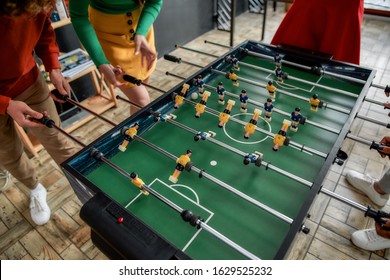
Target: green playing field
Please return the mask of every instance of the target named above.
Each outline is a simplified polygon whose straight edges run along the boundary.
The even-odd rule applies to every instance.
[[[273,74],[240,63],[239,77],[262,84],[262,88],[242,80],[237,88],[229,79],[217,73],[212,73],[204,80],[211,95],[207,101],[207,108],[212,109],[195,118],[195,105],[185,101],[177,110],[172,109],[170,113],[176,115],[174,121],[198,132],[212,132],[216,134],[213,138],[235,149],[238,153],[207,140],[194,141],[194,134],[170,122],[157,122],[138,136],[177,157],[185,153],[188,148],[192,150],[191,162],[209,176],[199,177],[198,173],[183,171],[176,185],[168,180],[175,169],[176,161],[136,139],[132,141],[125,152],[118,152],[108,159],[128,172],[136,172],[147,185],[183,209],[188,209],[198,215],[210,226],[234,242],[262,259],[274,258],[291,227],[289,219],[294,220],[308,197],[313,182],[317,177],[342,128],[349,117],[348,113],[354,106],[363,86],[348,82],[342,79],[318,75],[283,64],[283,70],[292,77],[277,84],[275,107],[271,123],[264,120],[265,113],[262,107],[268,96],[265,86],[269,79],[276,79]],[[195,228],[184,222],[177,212],[151,195],[145,196],[126,178],[107,165],[102,164],[85,176],[114,200],[130,211],[192,258],[197,259],[240,259],[245,257],[204,230]],[[284,118],[288,120],[295,107],[300,107],[302,115],[311,122],[333,129],[327,130],[309,123],[300,124],[296,133],[290,130],[286,133],[292,143],[287,146],[281,146],[277,152],[273,151],[273,135],[279,132]],[[267,132],[257,131],[248,138],[244,138],[244,124],[251,119],[255,108],[263,111],[256,128]],[[273,71],[276,66],[269,60],[245,55],[240,61]],[[229,98],[235,101],[229,122],[222,128],[218,127],[218,114],[223,111]],[[259,167],[254,164],[244,165],[241,153],[250,154],[259,151],[263,156],[263,166]],[[316,112],[310,110],[309,99],[314,93],[330,107]],[[221,81],[229,94],[225,94],[225,105],[218,104],[218,95],[213,89]],[[241,103],[237,98],[242,89],[246,89],[249,100],[246,113],[240,112]],[[268,212],[260,205],[264,205],[287,217],[287,221]],[[225,72],[231,67],[223,62],[218,69]],[[345,95],[332,89],[347,91],[357,96]],[[279,92],[285,91],[302,98],[297,98]],[[197,91],[196,87],[191,87],[190,92]],[[200,97],[192,102],[199,103]],[[304,80],[298,82],[294,77]]]

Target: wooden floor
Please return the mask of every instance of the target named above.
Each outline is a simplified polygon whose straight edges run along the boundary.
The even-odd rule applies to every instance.
[[[40,177],[40,182],[48,188],[48,202],[52,210],[52,219],[45,226],[35,226],[29,215],[29,197],[27,189],[14,179],[8,184],[9,188],[0,194],[1,215],[0,226],[0,259],[59,259],[72,260],[91,259],[102,260],[107,259],[92,243],[89,237],[89,227],[78,217],[81,205],[60,169],[44,150],[39,153],[39,157],[31,159],[35,165]],[[370,259],[390,259],[390,250],[370,252],[355,247],[350,240],[351,233],[357,230],[373,226],[373,220],[365,217],[361,211],[351,207],[344,203],[336,201],[323,194],[319,194],[310,211],[311,216],[304,224],[311,229],[309,234],[299,233],[286,259],[317,259],[330,260],[353,259],[365,260]],[[344,173],[351,169],[378,177],[390,166],[389,160],[381,159],[375,151],[370,151],[367,146],[347,139],[342,148],[349,154],[349,158],[343,166],[336,165],[331,168],[324,183],[324,187],[366,206],[370,203],[366,197],[352,188],[345,180]],[[390,84],[390,22],[389,18],[365,16],[362,31],[361,65],[374,68],[378,71],[374,83],[381,84]],[[179,79],[164,74],[168,71],[186,77],[199,69],[185,64],[174,64],[160,59],[155,72],[151,78],[150,84],[168,90],[179,82]],[[235,45],[247,39],[261,40],[262,15],[245,13],[237,18],[236,25]],[[213,29],[185,46],[221,56],[228,50],[222,47],[204,43],[205,40],[227,45],[231,42],[229,33]],[[384,136],[390,134],[387,128],[358,119],[353,124],[351,133],[366,139],[378,141]],[[94,119],[71,134],[87,144],[111,128],[100,120]],[[277,12],[269,11],[264,42],[269,43],[284,14],[284,6],[278,4]],[[365,102],[360,113],[385,122],[390,122],[390,119],[383,107]],[[211,62],[214,58],[181,49],[177,49],[172,53],[186,60],[204,66]],[[107,112],[103,115],[118,124],[129,115],[129,110],[126,104],[120,102],[118,107]],[[389,101],[381,90],[371,88],[368,96],[381,102]],[[159,96],[159,92],[151,90],[151,94],[154,99]],[[390,212],[390,202],[382,209]],[[172,42],[173,46],[182,42]]]

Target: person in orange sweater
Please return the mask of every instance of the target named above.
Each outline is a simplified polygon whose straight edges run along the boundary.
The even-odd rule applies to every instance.
[[[35,121],[46,115],[60,126],[60,120],[46,82],[42,76],[33,57],[34,53],[41,58],[46,69],[50,74],[50,80],[60,93],[70,95],[70,86],[62,76],[58,59],[59,51],[49,17],[51,11],[55,4],[55,0],[28,0],[24,1],[18,0],[1,0],[0,5],[0,32],[3,42],[0,46],[0,59],[2,66],[0,70],[0,165],[7,170],[30,190],[30,211],[33,222],[38,225],[43,225],[49,221],[51,212],[46,200],[47,193],[45,187],[39,183],[35,169],[23,149],[23,145],[14,128],[14,121],[22,127],[29,129],[38,139],[55,161],[59,164],[75,153],[76,149],[71,141],[61,133],[54,129],[49,128]]]

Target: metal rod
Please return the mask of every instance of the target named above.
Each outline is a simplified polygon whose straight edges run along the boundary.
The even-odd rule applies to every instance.
[[[320,192],[321,192],[338,200],[356,208],[365,212],[366,212],[368,208],[358,203],[344,197],[328,190],[324,188],[321,188]]]
[[[133,102],[126,98],[120,97],[122,96],[117,95],[116,98],[120,100],[124,101],[130,104],[139,108],[141,108],[143,107]]]
[[[148,84],[137,78],[128,74],[124,74],[126,75],[123,75],[123,79],[126,81],[138,86],[140,86],[142,85],[153,89],[162,92],[166,92],[162,90],[161,89]]]
[[[364,144],[371,146],[372,142],[372,141],[367,140],[351,134],[347,134],[347,136],[346,137],[353,140],[358,142]]]
[[[165,93],[165,90],[163,90],[159,88],[146,83],[142,82],[142,86],[143,85],[147,87],[163,93]]]
[[[196,53],[197,53],[209,56],[216,58],[219,58],[219,56],[211,54],[212,53],[209,53],[197,50],[194,50],[190,48],[179,45],[178,46],[176,43],[175,48],[179,48],[195,52]]]
[[[205,223],[200,220],[198,220],[198,225],[205,230],[230,246],[235,249],[242,254],[250,259],[255,260],[261,260],[257,256],[251,253],[237,244],[232,241],[225,236],[221,234],[211,227]]]
[[[83,147],[87,147],[86,146],[83,142],[79,141],[79,140],[68,133],[60,127],[54,124],[52,124],[53,127],[58,130],[65,135],[78,144]]]
[[[386,105],[385,104],[385,103],[377,101],[373,99],[367,98],[367,97],[363,100],[365,101],[376,104],[382,106]]]
[[[181,76],[177,74],[173,73],[167,71],[166,74],[167,75],[168,75],[181,79],[185,80],[187,78],[182,76]]]
[[[108,123],[114,126],[116,126],[116,124],[102,116],[89,109],[82,105],[76,102],[69,98],[68,98],[65,100],[72,104],[79,107],[84,110],[103,120]]]
[[[206,40],[205,39],[204,43],[207,43],[218,46],[225,48],[232,49],[232,48],[233,47],[229,46],[222,44],[214,42],[213,42]]]
[[[372,86],[377,88],[385,90],[386,88],[386,86],[373,83],[372,82]]]
[[[323,73],[329,75],[329,76],[333,76],[347,80],[363,84],[366,82],[363,80],[351,77],[327,71],[324,69],[323,68]],[[245,48],[241,48],[248,54],[252,56],[269,59],[273,61],[273,57],[269,55],[261,54],[251,51]],[[311,68],[307,66],[300,64],[292,62],[286,60],[282,60],[282,63],[289,65],[294,66],[307,70],[311,70]]]
[[[357,114],[356,117],[361,119],[366,120],[373,123],[384,126],[388,128],[390,128],[390,124],[388,123],[383,122],[376,119],[371,118],[367,116],[364,116],[360,114]]]

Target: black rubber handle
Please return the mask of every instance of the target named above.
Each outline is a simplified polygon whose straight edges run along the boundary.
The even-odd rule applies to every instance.
[[[52,128],[55,123],[54,121],[46,116],[44,116],[40,119],[37,119],[37,121],[41,123],[50,128]]]
[[[377,150],[379,151],[384,149],[384,146],[374,142],[374,140],[370,146],[370,150],[373,149]]]
[[[67,95],[63,95],[56,89],[55,89],[50,92],[57,98],[64,101],[68,101],[66,100],[70,97]]]
[[[175,56],[167,54],[164,55],[164,59],[165,59],[169,61],[177,63],[181,63],[181,58],[179,58]]]
[[[142,81],[134,77],[127,74],[126,73],[123,77],[124,80],[131,83],[136,84],[134,85],[140,86],[142,83]]]

